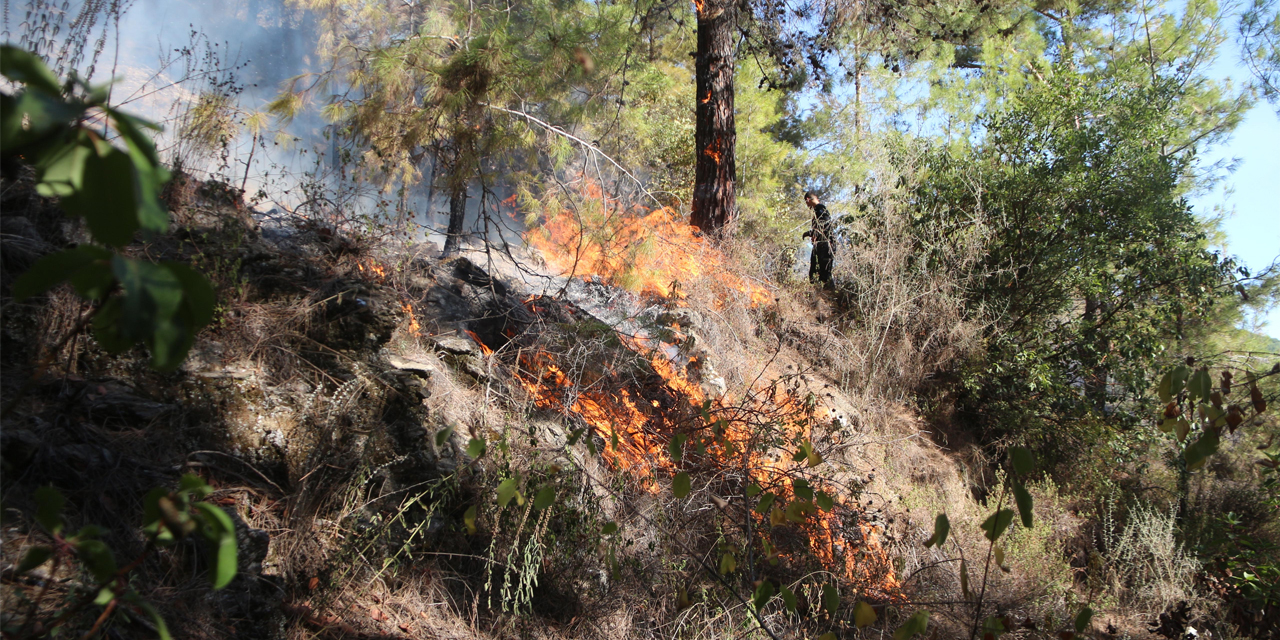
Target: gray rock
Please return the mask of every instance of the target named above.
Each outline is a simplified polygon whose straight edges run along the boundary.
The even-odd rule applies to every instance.
[[[460,356],[469,355],[476,355],[479,351],[479,347],[474,341],[467,337],[455,334],[455,335],[432,336],[431,340],[436,348],[441,351],[454,355]]]
[[[441,369],[439,364],[434,358],[422,357],[410,357],[395,355],[391,355],[387,357],[387,363],[396,369],[402,371],[412,372],[428,379],[433,375],[439,373]]]

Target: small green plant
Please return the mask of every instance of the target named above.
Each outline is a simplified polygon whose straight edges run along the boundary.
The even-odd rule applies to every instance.
[[[962,556],[959,564],[960,582],[963,601],[972,607],[973,615],[969,637],[997,638],[1014,630],[1013,622],[1006,616],[995,615],[983,617],[986,594],[993,562],[1001,570],[1007,572],[1005,548],[997,542],[1015,522],[1015,517],[1026,529],[1031,529],[1034,523],[1032,494],[1026,489],[1026,483],[1036,471],[1034,457],[1030,450],[1022,447],[1011,447],[1008,452],[1010,468],[1003,477],[994,512],[981,523],[980,527],[989,542],[980,580],[975,591],[971,589],[968,561]],[[936,546],[941,549],[950,535],[951,524],[945,513],[939,513],[936,518],[933,535],[925,542],[925,547]],[[1079,611],[1070,630],[1061,631],[1058,636],[1068,640],[1083,633],[1089,626],[1093,613],[1090,602]],[[916,622],[914,616],[894,634],[895,640],[904,640],[926,630],[927,612],[921,611],[925,618]],[[1011,493],[1016,510],[1005,507],[1005,501]]]
[[[66,524],[62,515],[65,497],[53,487],[37,488],[35,519],[50,538],[52,544],[35,546],[28,550],[16,569],[17,574],[27,574],[51,561],[53,567],[35,599],[29,601],[25,617],[20,625],[4,629],[5,637],[24,638],[55,634],[70,623],[76,614],[91,605],[103,608],[84,637],[91,637],[117,612],[127,609],[150,618],[160,638],[171,638],[164,619],[155,607],[137,594],[130,580],[130,573],[158,548],[172,546],[194,533],[203,538],[209,545],[211,583],[214,589],[225,588],[237,574],[237,545],[233,521],[221,508],[201,500],[213,491],[201,478],[189,474],[183,476],[176,492],[158,486],[145,496],[142,531],[146,539],[145,548],[135,559],[122,567],[117,564],[115,552],[101,539],[104,530],[95,525],[86,525],[73,535],[65,535]],[[47,611],[41,610],[58,569],[76,562],[92,577],[92,582],[68,592],[64,606]]]
[[[214,291],[205,278],[186,264],[130,259],[116,252],[132,241],[137,231],[156,235],[169,229],[169,216],[159,200],[159,190],[171,176],[158,157],[152,140],[142,131],[159,127],[114,109],[107,102],[107,87],[87,85],[73,72],[62,85],[37,55],[8,45],[0,46],[0,74],[24,88],[15,94],[0,93],[0,155],[6,174],[12,175],[21,163],[35,169],[37,191],[44,197],[56,197],[65,213],[84,219],[93,242],[42,257],[13,284],[13,295],[20,302],[69,281],[78,294],[96,304],[84,323],[92,319],[95,338],[107,351],[120,352],[142,341],[150,351],[154,368],[171,371],[183,361],[197,331],[211,320],[215,301]]]

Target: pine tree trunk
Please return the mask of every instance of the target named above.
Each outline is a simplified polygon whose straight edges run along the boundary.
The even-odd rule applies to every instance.
[[[464,180],[461,184],[453,184],[450,199],[449,220],[443,252],[444,257],[454,255],[458,251],[465,221],[467,194],[467,184]]]
[[[736,134],[734,112],[734,92],[736,4],[733,0],[704,0],[698,4],[698,26],[695,68],[697,86],[695,144],[696,164],[691,223],[707,234],[717,234],[735,215],[735,154]]]

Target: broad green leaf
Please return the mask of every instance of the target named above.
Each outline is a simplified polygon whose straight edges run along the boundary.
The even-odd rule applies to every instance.
[[[749,499],[758,495],[762,492],[762,488],[757,484],[753,483],[746,488],[746,495]]]
[[[871,625],[876,621],[877,617],[873,607],[864,601],[858,601],[854,608],[854,623],[857,628],[862,628]]]
[[[823,607],[831,617],[835,617],[838,611],[839,605],[839,594],[834,584],[823,584]]]
[[[139,226],[144,230],[161,234],[169,229],[169,216],[158,197],[162,188],[170,178],[170,173],[163,165],[151,161],[147,152],[155,153],[153,149],[144,149],[137,146],[133,137],[124,136],[128,155],[133,167],[133,172],[137,218]],[[117,120],[117,126],[123,126],[123,121]]]
[[[83,115],[86,107],[79,103],[69,103],[59,96],[40,91],[27,90],[15,96],[0,95],[3,105],[0,114],[0,144],[6,155],[21,153],[30,161],[39,163],[47,153],[56,153],[62,150],[62,145],[70,143],[65,140],[72,124]]]
[[[42,157],[37,165],[40,180],[36,187],[39,194],[45,197],[65,197],[72,196],[82,188],[86,163],[93,154],[92,148],[86,144],[73,143],[63,145],[50,151]]]
[[[477,505],[472,505],[464,512],[463,521],[469,535],[474,535],[477,531],[477,527],[476,523],[477,519]]]
[[[834,500],[832,496],[825,492],[820,491],[816,493],[816,504],[822,510],[830,512],[834,506]]]
[[[1034,469],[1034,459],[1032,453],[1027,449],[1023,447],[1010,447],[1009,454],[1015,472],[1022,475],[1030,474]]]
[[[567,441],[566,446],[574,446],[577,442],[587,430],[585,427],[583,427],[572,431]]]
[[[518,478],[514,477],[510,477],[503,481],[498,485],[496,494],[498,504],[500,508],[505,508],[511,500],[516,495],[518,487]]]
[[[188,492],[198,498],[202,498],[208,496],[213,490],[202,478],[194,474],[187,473],[180,478],[179,485],[179,490]]]
[[[1202,368],[1193,373],[1187,384],[1187,388],[1190,399],[1194,402],[1197,399],[1202,399],[1206,398],[1210,395],[1212,383],[1207,368]]]
[[[1024,527],[1030,529],[1033,525],[1033,501],[1032,497],[1025,487],[1020,481],[1014,480],[1012,486],[1016,504]]]
[[[62,517],[62,511],[65,504],[65,499],[59,491],[51,486],[36,488],[34,496],[36,501],[36,521],[47,531],[52,534],[60,533],[64,525]]]
[[[690,478],[687,472],[678,472],[672,480],[672,489],[673,495],[677,498],[684,498],[691,492],[691,483]]]
[[[1162,403],[1166,404],[1172,401],[1173,397],[1172,388],[1173,370],[1168,370],[1162,377],[1159,382],[1157,389],[1157,393],[1158,397]]]
[[[106,530],[99,526],[90,524],[82,527],[75,535],[68,539],[69,542],[89,539],[100,538],[106,534]]]
[[[683,452],[683,446],[688,437],[686,434],[674,434],[669,443],[669,452],[671,460],[678,463],[682,458]]]
[[[109,587],[103,587],[98,593],[93,602],[97,605],[101,606],[105,606],[116,598],[116,594]]]
[[[821,465],[824,461],[823,457],[817,451],[810,443],[806,448],[807,456],[807,466],[811,468]]]
[[[726,575],[736,571],[736,559],[731,551],[725,551],[721,558],[719,568],[720,573]]]
[[[792,613],[796,612],[798,606],[796,596],[789,588],[783,585],[778,588],[780,598],[781,598],[787,611]]]
[[[935,520],[935,526],[933,534],[925,543],[926,547],[936,546],[940,549],[944,545],[949,534],[950,527],[949,520],[945,513],[939,513]]]
[[[786,519],[799,524],[804,522],[807,515],[812,512],[813,506],[811,502],[798,500],[794,500],[787,504],[785,511]]]
[[[485,440],[478,438],[472,438],[469,442],[466,453],[470,458],[477,459],[481,457],[485,454],[487,446]]]
[[[20,48],[8,44],[0,46],[0,73],[12,81],[26,84],[30,89],[36,89],[56,96],[61,94],[61,86],[57,78],[39,56]]]
[[[140,130],[149,129],[159,132],[163,129],[159,125],[141,118],[127,114],[109,107],[104,110],[111,116],[117,130],[121,136],[131,148],[136,148],[143,157],[144,163],[154,167],[163,166],[155,148],[153,141]]]
[[[61,199],[62,208],[69,214],[84,217],[91,233],[95,240],[114,247],[121,247],[130,242],[139,225],[138,214],[138,202],[134,185],[133,163],[124,152],[112,148],[104,157],[93,153],[85,160],[81,190]]]
[[[104,583],[111,579],[117,571],[117,567],[114,556],[110,548],[100,540],[86,540],[78,543],[76,547],[79,558],[97,582]]]
[[[93,327],[94,338],[102,348],[111,353],[120,353],[132,347],[136,342],[122,334],[121,325],[121,320],[123,312],[123,299],[119,296],[115,296],[108,299],[100,308],[92,323]]]
[[[162,513],[159,506],[160,498],[169,496],[169,491],[162,487],[156,487],[146,494],[143,501],[144,510],[143,527],[143,532],[147,535],[152,537],[158,546],[169,546],[176,541],[174,533],[162,524]]]
[[[988,539],[994,542],[1002,535],[1012,521],[1014,514],[1013,510],[1009,509],[1001,509],[994,513],[990,516],[982,523],[981,528]]]
[[[1164,433],[1172,433],[1177,425],[1178,419],[1176,418],[1163,418],[1158,425],[1159,430]]]
[[[752,598],[752,603],[757,611],[761,610],[775,594],[775,589],[772,583],[768,580],[762,580],[760,584],[755,591]]]
[[[1216,430],[1210,428],[1204,432],[1198,440],[1187,447],[1184,454],[1188,470],[1194,470],[1202,466],[1207,458],[1217,452],[1219,445],[1219,437]]]
[[[966,560],[962,559],[960,565],[960,583],[963,597],[967,600],[971,600],[972,596],[970,589],[968,568]]]
[[[19,575],[25,573],[43,564],[53,555],[53,551],[50,547],[41,545],[30,548],[17,566],[16,571]]]
[[[193,326],[189,327],[193,334],[199,329],[205,326],[212,320],[216,303],[216,293],[212,286],[207,279],[189,266],[181,263],[166,261],[161,264],[168,268],[180,282],[183,294],[183,302],[188,308]]]
[[[833,632],[828,632],[819,636],[817,640],[837,640],[837,635]]]
[[[811,500],[814,496],[814,490],[812,489],[807,481],[801,478],[797,478],[793,480],[793,492],[796,497],[802,500]]]
[[[602,528],[602,533],[605,535],[611,535],[615,533],[619,530],[619,526],[616,522],[612,522],[605,523]]]
[[[1089,606],[1085,606],[1076,617],[1074,622],[1074,626],[1076,633],[1083,633],[1087,627],[1088,627],[1093,616],[1093,611]]]
[[[156,609],[151,604],[144,601],[139,601],[134,604],[147,613],[155,627],[160,640],[173,640],[171,636],[164,619]]]
[[[435,438],[435,443],[438,448],[444,446],[452,435],[455,430],[450,426],[445,426],[436,433]]]
[[[111,254],[99,248],[86,245],[72,249],[65,250],[42,257],[14,282],[12,290],[15,299],[21,301],[40,294],[69,279],[82,270],[87,270],[97,273],[106,272],[106,276],[110,279],[110,272],[103,268],[102,260],[109,259]]]
[[[551,486],[545,486],[536,493],[534,501],[534,507],[539,510],[545,509],[553,504],[555,500],[555,489]]]
[[[776,495],[772,492],[768,492],[763,495],[758,502],[755,510],[758,514],[763,515],[769,511],[776,499]]]
[[[896,630],[893,636],[894,640],[908,640],[917,634],[926,634],[929,614],[926,610],[919,610],[912,615],[905,623]]]
[[[1174,426],[1175,434],[1179,442],[1184,442],[1190,431],[1190,423],[1185,418],[1179,417]]]
[[[1199,408],[1208,420],[1211,426],[1219,427],[1225,424],[1225,420],[1226,412],[1210,404],[1200,403]]]
[[[997,566],[1003,569],[1005,565],[1004,561],[1005,559],[1005,553],[1002,546],[998,545],[994,545],[993,550],[994,559]]]
[[[1184,365],[1180,365],[1174,369],[1171,381],[1171,395],[1176,396],[1185,388],[1186,382],[1191,373],[1190,369]]]
[[[786,522],[787,518],[785,512],[781,509],[775,506],[770,512],[770,524],[773,526],[777,526]]]
[[[221,508],[206,502],[199,502],[194,505],[196,516],[201,522],[204,535],[213,545],[216,560],[211,580],[215,590],[224,588],[237,574],[237,554],[235,528],[231,519]]]
[[[176,317],[184,302],[183,285],[173,271],[162,265],[115,256],[112,260],[112,270],[124,290],[124,295],[111,301],[119,300],[118,315],[102,317],[107,308],[99,312],[99,319],[105,321],[109,318],[115,321],[108,327],[117,335],[110,338],[104,348],[141,341],[151,350],[152,366],[162,371],[175,369],[184,358],[194,338],[189,321]]]

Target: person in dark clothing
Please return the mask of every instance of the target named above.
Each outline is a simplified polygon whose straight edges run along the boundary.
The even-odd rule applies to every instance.
[[[809,279],[812,283],[815,279],[830,286],[831,282],[833,262],[833,252],[831,243],[834,237],[834,226],[827,208],[822,204],[818,195],[811,191],[805,194],[805,202],[813,211],[814,218],[811,230],[805,233],[802,237],[812,239],[813,245],[810,261]]]

